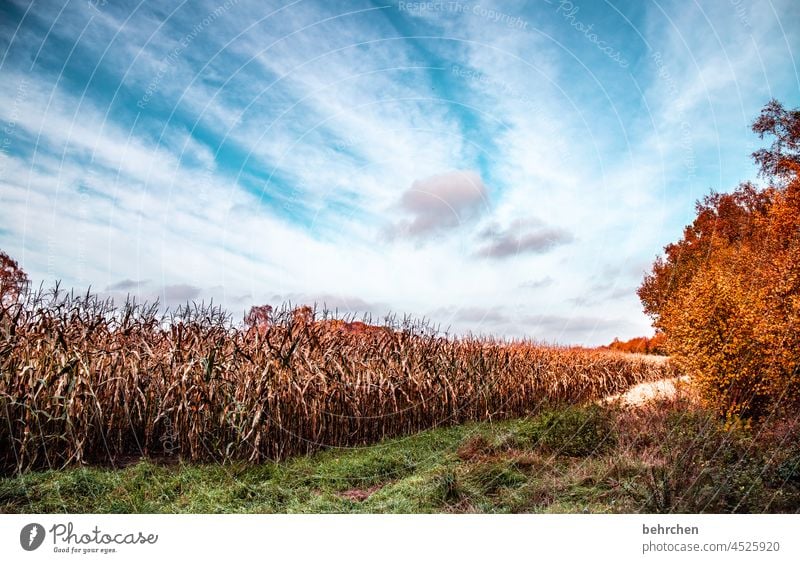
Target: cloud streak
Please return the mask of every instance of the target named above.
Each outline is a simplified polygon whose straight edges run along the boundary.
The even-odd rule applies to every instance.
[[[477,251],[477,255],[481,257],[502,259],[525,254],[540,254],[548,252],[557,247],[574,241],[574,236],[566,230],[547,226],[538,220],[517,220],[506,228],[500,228],[496,226],[489,227],[480,234],[482,245]]]

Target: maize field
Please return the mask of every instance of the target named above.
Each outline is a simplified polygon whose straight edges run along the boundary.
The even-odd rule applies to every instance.
[[[83,464],[117,465],[141,456],[209,462],[278,460],[324,448],[359,446],[444,425],[525,416],[547,403],[579,403],[616,393],[640,382],[674,376],[668,362],[618,352],[547,346],[529,342],[443,335],[425,323],[389,318],[380,326],[336,320],[329,314],[286,306],[255,323],[235,323],[219,307],[192,304],[163,314],[155,304],[138,304],[132,300],[120,305],[92,294],[77,295],[56,289],[33,292],[0,305],[0,471],[5,474]]]

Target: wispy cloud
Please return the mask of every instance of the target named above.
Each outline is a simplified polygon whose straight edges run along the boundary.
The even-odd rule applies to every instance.
[[[553,284],[554,282],[553,278],[549,276],[544,276],[546,277],[535,279],[529,280],[522,282],[519,286],[520,288],[531,289],[539,289],[547,287]]]
[[[166,303],[180,301],[189,301],[197,299],[201,292],[201,288],[188,284],[177,284],[164,286],[161,292]]]
[[[497,226],[490,226],[480,233],[480,239],[483,244],[477,251],[478,256],[493,258],[506,258],[528,253],[539,254],[547,252],[558,246],[573,242],[574,238],[570,233],[563,229],[548,226],[538,219],[515,220],[506,228],[501,228]]]
[[[3,45],[0,93],[0,245],[21,260],[34,279],[170,300],[212,299],[237,310],[283,297],[381,314],[386,310],[424,315],[465,332],[484,325],[494,333],[592,343],[649,331],[635,296],[625,296],[663,244],[676,238],[693,212],[693,202],[709,188],[726,189],[753,174],[746,156],[756,147],[746,126],[771,95],[798,106],[797,2],[759,0],[744,7],[708,2],[582,6],[573,19],[566,20],[558,2],[469,4],[469,9],[408,12],[397,4],[235,1],[210,0],[189,5],[41,4],[4,3],[0,9],[0,39]],[[572,23],[580,20],[631,64],[623,69]]]
[[[134,280],[126,279],[109,285],[106,289],[106,291],[128,291],[140,288],[148,284],[148,280]]]

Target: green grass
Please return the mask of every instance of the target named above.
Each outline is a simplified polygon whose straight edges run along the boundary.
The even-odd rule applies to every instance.
[[[785,439],[794,429],[783,436],[763,438],[756,430],[729,429],[709,415],[685,405],[668,404],[641,414],[594,406],[554,409],[530,418],[494,423],[476,423],[434,430],[357,449],[334,449],[280,463],[256,465],[157,464],[146,459],[122,469],[88,467],[55,471],[34,472],[0,480],[0,512],[60,513],[219,513],[270,512],[289,513],[570,512],[797,512],[800,508],[800,450]]]

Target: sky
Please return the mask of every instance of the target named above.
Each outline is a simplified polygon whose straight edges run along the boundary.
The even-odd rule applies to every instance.
[[[361,2],[211,0],[204,2],[82,0],[0,4],[0,248],[18,260],[36,286],[54,284],[123,299],[128,294],[174,307],[189,300],[218,302],[238,318],[251,304],[314,303],[340,313],[422,317],[453,334],[481,334],[590,346],[653,333],[635,291],[653,260],[693,218],[695,201],[712,190],[728,191],[757,174],[749,154],[764,144],[749,129],[760,108],[773,96],[789,107],[800,107],[800,4],[794,0],[643,1]]]

